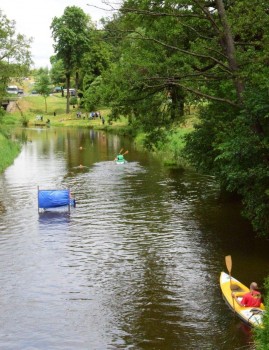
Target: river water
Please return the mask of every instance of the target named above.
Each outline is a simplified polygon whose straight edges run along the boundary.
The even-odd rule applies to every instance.
[[[268,243],[255,238],[248,223],[241,218],[238,204],[220,199],[218,187],[213,178],[194,173],[165,168],[148,153],[138,151],[128,138],[91,130],[49,128],[17,130],[17,136],[24,140],[22,152],[14,162],[0,177],[0,350],[112,350],[117,349],[148,350],[219,350],[244,349],[252,340],[251,331],[238,320],[223,302],[219,286],[219,274],[225,267],[225,255],[231,254],[233,259],[232,275],[248,285],[253,279],[262,284],[269,271]],[[78,205],[70,211],[44,212],[38,210],[37,188],[42,189],[71,188]],[[122,147],[126,153],[127,165],[117,165],[112,161]]]

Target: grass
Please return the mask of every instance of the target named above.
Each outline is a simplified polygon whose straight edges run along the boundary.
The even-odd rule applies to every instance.
[[[1,133],[0,134],[0,173],[2,173],[7,167],[11,165],[19,153],[21,148],[19,144],[13,141],[5,136]]]
[[[113,130],[117,131],[118,129],[126,127],[127,123],[127,119],[123,117],[116,122],[109,124],[108,122],[110,110],[106,108],[100,108],[100,112],[105,120],[104,126],[100,118],[92,120],[88,120],[88,113],[77,107],[73,108],[71,105],[69,114],[66,113],[66,98],[59,93],[47,97],[47,112],[46,109],[44,96],[36,95],[30,95],[18,99],[11,109],[10,113],[7,113],[5,117],[6,123],[22,123],[29,126],[39,125],[40,126],[46,126],[46,122],[49,118],[51,127],[52,126],[85,127],[98,129]],[[82,117],[78,119],[76,115],[78,111],[81,111]],[[36,116],[43,116],[43,121],[37,120]]]
[[[191,127],[175,127],[172,132],[169,132],[167,138],[165,142],[159,142],[152,152],[156,157],[162,161],[163,165],[170,167],[174,167],[183,169],[190,168],[190,166],[184,158],[182,154],[183,149],[185,144],[184,136],[188,133],[194,128]],[[143,146],[146,135],[140,132],[135,138],[135,142],[138,147],[139,148],[143,149]]]

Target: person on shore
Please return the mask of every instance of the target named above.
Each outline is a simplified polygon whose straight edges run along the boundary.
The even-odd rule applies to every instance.
[[[239,292],[239,293],[232,292],[232,297],[237,303],[239,305],[243,307],[260,307],[262,301],[261,294],[258,289],[258,286],[256,282],[252,282],[250,285],[250,291],[247,293],[243,293],[243,294]],[[242,299],[241,300],[238,298],[242,297]]]

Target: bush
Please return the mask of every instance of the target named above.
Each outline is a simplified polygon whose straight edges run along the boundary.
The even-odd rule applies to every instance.
[[[254,330],[254,341],[256,346],[256,350],[269,350],[269,315],[268,311],[269,303],[269,276],[265,281],[265,291],[266,289],[265,304],[266,310],[263,317],[263,326],[262,328],[258,328]]]

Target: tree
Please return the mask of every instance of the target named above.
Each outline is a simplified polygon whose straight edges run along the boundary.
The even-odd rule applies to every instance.
[[[63,87],[65,83],[65,73],[64,66],[62,60],[57,60],[55,56],[52,56],[50,60],[51,63],[50,76],[52,84]]]
[[[5,93],[6,87],[11,79],[20,79],[28,74],[31,63],[32,63],[30,51],[30,46],[32,39],[27,39],[24,35],[16,33],[15,22],[8,19],[6,15],[0,10],[0,100]]]
[[[38,93],[44,97],[45,105],[45,111],[47,114],[47,98],[50,94],[52,89],[50,79],[48,74],[49,73],[43,70],[41,68],[37,74],[37,76],[35,85],[35,89],[37,92]]]
[[[76,77],[75,81],[78,82],[78,72],[84,52],[89,50],[88,32],[92,26],[90,19],[83,11],[83,10],[75,6],[70,7],[66,7],[63,16],[58,18],[54,17],[50,28],[52,29],[52,36],[55,42],[54,48],[56,53],[56,57],[58,60],[62,60],[65,72],[67,93],[67,101],[66,114],[70,111],[69,105],[70,93],[69,95],[71,73],[75,72]]]
[[[261,235],[268,236],[269,232],[269,222],[268,217],[269,211],[268,150],[269,146],[268,141],[269,131],[267,126],[268,104],[268,66],[267,59],[268,51],[267,40],[264,34],[269,27],[268,9],[266,3],[254,1],[242,4],[237,2],[231,7],[227,9],[227,17],[233,29],[232,37],[234,38],[234,65],[229,63],[228,66],[233,73],[232,85],[227,82],[215,86],[215,90],[228,96],[230,88],[234,87],[237,106],[227,108],[226,104],[218,104],[212,101],[203,109],[200,115],[201,122],[196,127],[194,132],[187,136],[187,146],[185,150],[188,158],[200,171],[210,173],[218,179],[225,190],[239,194],[243,204],[243,215],[252,223],[254,230]],[[261,21],[254,21],[258,13]],[[250,23],[256,24],[249,30]]]
[[[238,21],[239,9],[244,11],[242,3],[234,5],[234,2],[193,0],[185,1],[169,1],[161,2],[126,0],[119,11],[123,14],[120,21],[115,22],[117,26],[114,31],[118,31],[118,35],[122,35],[122,42],[133,40],[129,46],[136,46],[140,51],[144,41],[147,52],[154,48],[159,63],[156,68],[157,73],[151,70],[144,80],[150,87],[167,88],[172,89],[171,97],[179,95],[174,93],[173,89],[179,88],[179,90],[193,94],[198,98],[204,98],[208,100],[224,102],[235,106],[240,104],[244,87],[238,53],[250,50],[254,47],[255,34],[258,29],[263,32],[263,23],[256,25],[255,32],[249,41],[237,43],[234,39],[234,34],[240,38],[241,33],[232,33],[230,21]],[[249,9],[262,8],[258,1],[250,4]],[[161,62],[167,69],[160,72]],[[141,40],[138,44],[134,45],[134,40]],[[138,34],[130,37],[130,32]],[[163,51],[163,57],[158,54]]]

